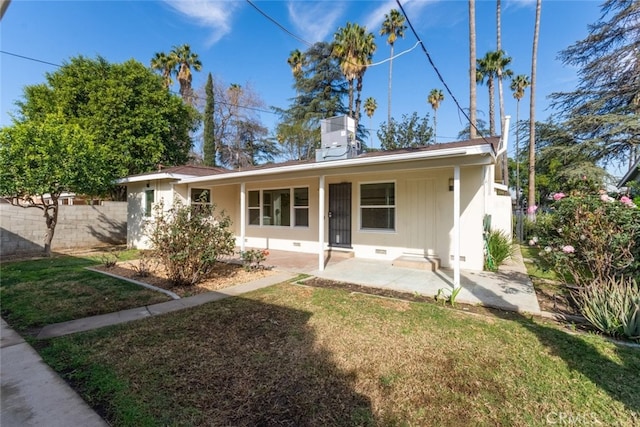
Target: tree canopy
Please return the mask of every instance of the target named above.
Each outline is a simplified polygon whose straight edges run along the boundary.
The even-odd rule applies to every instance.
[[[113,178],[144,172],[157,168],[158,164],[171,165],[183,164],[187,161],[192,144],[189,132],[195,129],[198,119],[197,111],[183,104],[180,98],[165,90],[162,79],[139,62],[131,60],[121,64],[113,64],[102,58],[91,59],[80,56],[73,58],[56,71],[46,75],[46,83],[24,87],[24,99],[18,102],[19,112],[14,119],[16,125],[31,122],[35,124],[44,122],[48,115],[56,114],[63,123],[77,126],[102,148],[101,152]]]
[[[30,120],[17,123],[13,126],[0,129],[0,195],[13,204],[24,207],[35,207],[43,210],[47,228],[44,245],[45,251],[49,255],[58,215],[58,199],[63,192],[74,192],[94,195],[99,193],[109,186],[111,179],[110,167],[106,161],[106,148],[96,144],[91,134],[82,129],[80,125],[67,123],[61,114],[44,114],[37,120]]]
[[[572,132],[581,143],[590,145],[596,160],[606,161],[627,159],[630,164],[637,158],[640,139],[640,54],[640,2],[632,0],[607,0],[602,7],[602,16],[599,21],[589,27],[589,35],[560,52],[560,58],[564,63],[578,68],[579,83],[573,91],[552,94],[553,104],[562,114]]]
[[[412,115],[402,115],[402,121],[398,122],[392,118],[390,123],[382,123],[377,133],[379,139],[383,150],[390,150],[404,148],[412,148],[429,145],[433,134],[433,130],[429,125],[429,116],[427,113],[421,119],[415,111]]]

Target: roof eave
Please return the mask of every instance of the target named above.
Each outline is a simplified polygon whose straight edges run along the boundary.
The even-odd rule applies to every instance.
[[[490,155],[495,158],[495,154],[493,148],[489,143],[480,145],[465,147],[456,147],[439,150],[427,151],[421,151],[413,153],[390,154],[385,156],[377,157],[360,157],[356,158],[294,165],[264,169],[257,169],[198,177],[185,178],[180,180],[180,184],[187,184],[215,180],[222,180],[232,178],[279,174],[283,173],[316,170],[320,171],[351,166],[357,166],[370,165],[378,163],[396,163],[417,160],[424,160],[440,158],[479,155]]]

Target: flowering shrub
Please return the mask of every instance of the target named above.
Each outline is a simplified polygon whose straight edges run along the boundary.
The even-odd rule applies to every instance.
[[[235,240],[233,233],[229,229],[231,222],[230,218],[223,212],[215,216],[215,206],[211,206],[206,209],[194,209],[190,206],[183,205],[180,201],[176,201],[172,207],[165,212],[162,203],[158,204],[154,210],[155,217],[148,230],[148,235],[153,247],[153,253],[166,268],[168,278],[176,286],[195,285],[212,272],[216,263],[221,256],[234,254]]]
[[[243,260],[245,270],[248,271],[261,268],[261,263],[265,261],[267,256],[269,255],[269,251],[265,249],[266,250],[256,249],[251,249],[251,250],[240,252],[241,259]]]
[[[547,260],[559,274],[579,286],[586,286],[593,282],[603,283],[613,278],[626,277],[640,277],[640,209],[628,198],[615,199],[605,194],[588,194],[577,192],[567,196],[561,193],[555,194],[551,212],[539,215],[537,220],[535,237],[531,237],[529,243],[541,248],[541,256]]]

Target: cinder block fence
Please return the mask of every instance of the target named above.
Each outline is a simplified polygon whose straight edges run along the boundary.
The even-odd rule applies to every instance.
[[[58,222],[52,244],[52,251],[66,249],[91,247],[126,243],[127,202],[110,202],[106,201],[99,205],[64,205],[60,206]],[[42,210],[35,208],[23,208],[0,202],[0,257],[42,252],[46,225]]]

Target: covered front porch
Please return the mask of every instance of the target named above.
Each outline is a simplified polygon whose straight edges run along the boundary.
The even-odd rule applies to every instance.
[[[325,256],[325,265],[323,270],[318,269],[317,255],[312,254],[275,250],[271,250],[265,264],[279,270],[309,274],[313,276],[338,281],[429,296],[435,296],[441,288],[448,294],[454,287],[454,272],[450,269],[440,269],[433,272],[417,269],[393,266],[391,261],[344,257],[340,254],[327,252]],[[540,309],[534,288],[526,272],[519,252],[495,273],[483,271],[460,271],[461,290],[457,297],[456,302],[467,304],[487,306],[511,311],[539,313]]]

